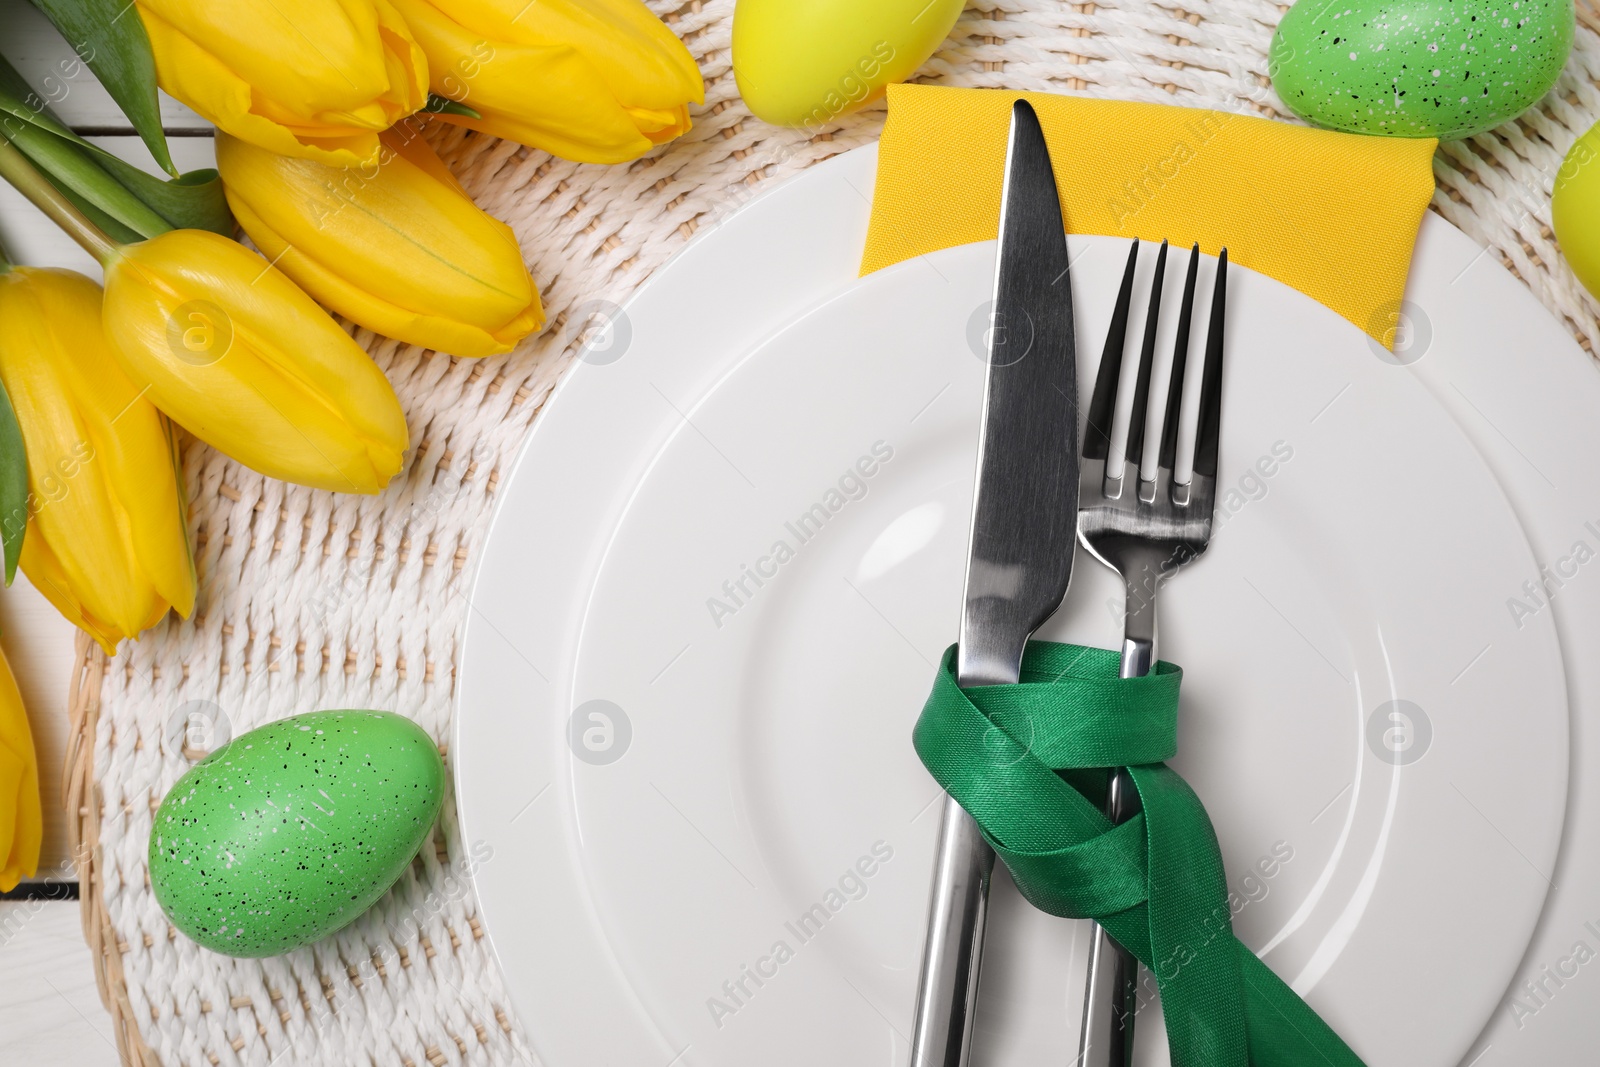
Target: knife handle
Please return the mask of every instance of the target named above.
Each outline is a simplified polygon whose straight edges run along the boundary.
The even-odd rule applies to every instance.
[[[977,999],[989,887],[995,855],[983,839],[975,822],[954,799],[946,795],[943,805],[922,966],[919,979],[911,1045],[910,1067],[966,1067]]]

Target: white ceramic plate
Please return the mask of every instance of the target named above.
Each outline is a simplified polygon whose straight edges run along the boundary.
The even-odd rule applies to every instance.
[[[873,157],[864,151],[815,170],[755,203],[660,274],[632,303],[603,356],[569,376],[509,484],[477,582],[464,662],[456,764],[466,832],[493,850],[477,877],[492,938],[533,1041],[547,1063],[901,1063],[920,941],[938,793],[909,750],[909,729],[956,618],[983,369],[968,340],[992,280],[992,244],[954,249],[851,283],[844,269],[859,249]],[[1379,358],[1359,331],[1285,286],[1234,268],[1222,470],[1225,513],[1210,552],[1164,590],[1162,654],[1187,666],[1178,765],[1208,803],[1241,902],[1235,928],[1374,1064],[1453,1064],[1469,1048],[1513,976],[1550,886],[1566,798],[1566,687],[1551,610],[1514,620],[1506,602],[1539,567],[1501,490],[1424,375]],[[1084,925],[1035,914],[998,883],[975,1063],[1019,1063],[1074,1055]],[[1090,383],[1126,244],[1073,237],[1083,385]],[[1042,635],[1114,647],[1116,583],[1082,553],[1067,606]],[[1431,320],[1428,346],[1498,359],[1493,330],[1449,330]],[[1396,710],[1410,717],[1404,765],[1381,760]],[[689,292],[723,292],[724,316],[683,315]],[[1157,1012],[1148,1012],[1141,1058],[1163,1061]],[[1432,271],[1425,241],[1413,282]],[[832,287],[834,298],[782,325]]]

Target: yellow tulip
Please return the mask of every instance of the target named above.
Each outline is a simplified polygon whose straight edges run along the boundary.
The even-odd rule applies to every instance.
[[[30,495],[20,564],[30,581],[66,618],[89,633],[111,654],[120,638],[135,636],[160,620],[171,607],[187,617],[193,606],[197,590],[184,513],[185,501],[173,435],[165,419],[120,369],[101,330],[101,288],[84,276],[65,270],[18,267],[0,272],[0,377],[20,423],[27,459]]]
[[[175,230],[139,243],[117,247],[106,254],[104,318],[107,336],[126,373],[162,411],[188,431],[238,461],[270,477],[335,491],[377,493],[400,470],[408,438],[404,415],[388,381],[366,353],[311,298],[261,256],[235,242],[203,230]]]
[[[583,162],[615,163],[628,161],[690,129],[687,102],[703,103],[705,91],[699,71],[684,44],[638,0],[394,0],[428,59],[433,92],[477,110],[481,119],[445,113],[443,119]]]
[[[425,104],[428,83],[427,62],[403,20],[386,0],[138,0],[138,9],[150,38],[160,87],[228,133],[274,151],[343,167],[373,162],[378,152],[377,133]]]
[[[407,123],[384,134],[379,164],[344,170],[269,152],[222,133],[216,138],[217,161],[232,212],[260,250],[313,298],[350,320],[395,339],[459,356],[476,357],[506,352],[544,320],[539,298],[511,229],[478,209],[434,152]]]
[[[23,878],[36,875],[42,837],[42,814],[36,755],[26,714],[20,692],[4,655],[0,652],[0,891],[13,890]]]

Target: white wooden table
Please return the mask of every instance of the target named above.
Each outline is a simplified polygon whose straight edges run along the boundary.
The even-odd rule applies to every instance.
[[[76,902],[0,901],[0,1044],[7,1064],[88,1067],[116,1067],[119,1063],[110,1018],[101,1004],[80,927]]]
[[[0,1057],[5,1063],[107,1067],[119,1063],[109,1018],[99,999],[75,901],[0,900]],[[28,711],[39,760],[46,823],[39,876],[70,870],[61,784],[67,729],[67,701],[76,632],[19,573],[12,587],[0,591],[0,643],[17,677]],[[155,174],[160,171],[115,104],[42,15],[25,0],[0,0],[0,52],[47,101],[58,117],[85,136]],[[99,266],[8,186],[0,182],[0,241],[15,261],[31,265],[66,267],[99,279]],[[183,171],[214,165],[211,127],[183,105],[162,96],[162,114],[174,161]]]

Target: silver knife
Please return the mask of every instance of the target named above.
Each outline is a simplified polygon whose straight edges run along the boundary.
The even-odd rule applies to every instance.
[[[1053,169],[1037,115],[1025,100],[1013,106],[1003,189],[992,324],[969,553],[957,659],[957,681],[963,687],[1017,682],[1025,641],[1060,605],[1068,587],[1075,550],[1078,495],[1078,414],[1074,322],[1065,231]],[[988,889],[995,856],[966,812],[949,796],[945,797],[912,1037],[911,1067],[963,1067],[967,1063],[979,979]]]

